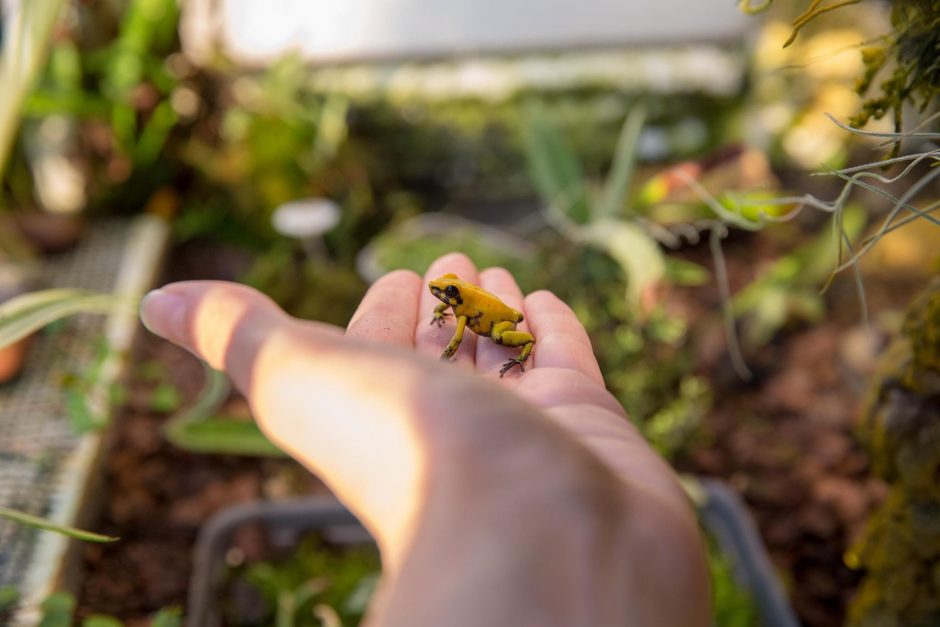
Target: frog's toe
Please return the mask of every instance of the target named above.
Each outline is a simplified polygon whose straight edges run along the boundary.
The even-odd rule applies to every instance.
[[[435,315],[430,322],[430,325],[435,325],[441,328],[445,323],[445,318],[451,314],[444,313],[439,315]]]
[[[500,379],[513,367],[517,365],[520,367],[520,371],[524,372],[525,370],[523,361],[518,359],[511,359],[502,366],[499,375]]]

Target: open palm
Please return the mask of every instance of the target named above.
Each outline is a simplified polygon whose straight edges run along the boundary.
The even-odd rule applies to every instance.
[[[428,282],[447,273],[451,273],[490,292],[526,317],[517,328],[534,334],[536,347],[524,373],[515,368],[500,380],[498,374],[503,364],[520,351],[494,344],[490,339],[467,332],[454,359],[455,367],[475,371],[507,387],[533,405],[543,410],[574,438],[589,448],[623,480],[643,484],[685,507],[685,499],[668,467],[650,448],[630,423],[620,403],[607,391],[587,333],[570,308],[550,292],[540,291],[525,297],[511,274],[502,268],[491,268],[479,272],[471,260],[461,254],[449,254],[433,262],[422,279],[410,272],[395,272],[385,276],[372,286],[348,325],[347,335],[411,348],[423,355],[438,357],[454,333],[453,319],[443,326],[431,324],[433,309],[440,303],[427,288]]]

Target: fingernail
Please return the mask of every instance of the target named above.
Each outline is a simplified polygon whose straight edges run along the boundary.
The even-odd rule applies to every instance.
[[[155,334],[163,337],[169,340],[179,342],[184,336],[184,327],[186,311],[186,303],[182,297],[158,288],[145,295],[141,302],[140,309],[140,316],[145,327]]]

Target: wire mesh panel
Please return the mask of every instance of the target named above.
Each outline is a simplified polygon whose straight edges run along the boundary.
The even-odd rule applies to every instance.
[[[75,465],[75,455],[84,438],[74,423],[78,412],[74,404],[86,390],[109,385],[110,381],[96,380],[104,355],[114,348],[105,337],[109,322],[108,316],[82,314],[52,325],[34,338],[23,371],[16,380],[0,387],[0,505],[44,517],[61,510],[63,501],[75,500],[76,475],[87,471]],[[134,222],[121,220],[93,224],[79,246],[68,252],[50,258],[45,265],[46,282],[49,287],[81,288],[101,292],[117,291],[129,264],[142,262],[134,259],[135,250],[140,248],[134,241],[140,230]],[[0,587],[15,587],[24,599],[35,591],[26,589],[36,582],[27,583],[28,574],[36,569],[37,549],[45,532],[0,519]],[[44,572],[55,573],[57,565],[39,569]],[[69,388],[73,400],[66,401]],[[153,267],[155,260],[144,261]]]

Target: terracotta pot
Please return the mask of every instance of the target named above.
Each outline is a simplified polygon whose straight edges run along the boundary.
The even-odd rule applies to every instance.
[[[0,349],[0,384],[4,384],[16,377],[22,369],[28,350],[31,338],[28,337]]]
[[[26,263],[21,264],[0,260],[0,305],[13,298],[41,288],[42,284],[39,271],[37,266]],[[22,339],[10,345],[0,347],[0,384],[6,383],[16,377],[22,369],[31,341],[31,336]]]

